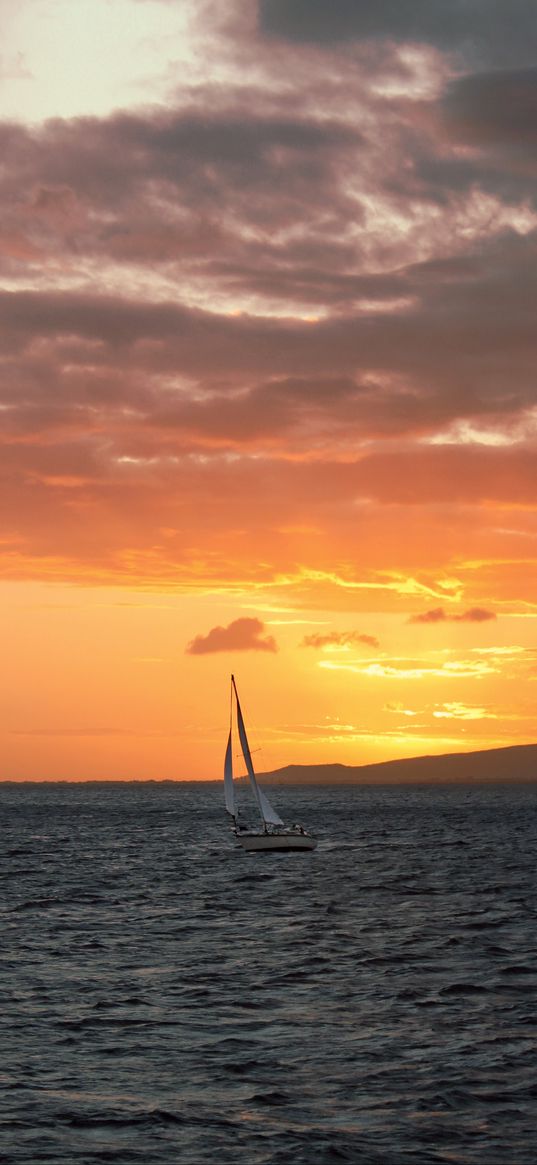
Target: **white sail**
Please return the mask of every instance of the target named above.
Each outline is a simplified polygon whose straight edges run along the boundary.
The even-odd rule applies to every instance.
[[[232,674],[231,679],[231,704],[230,727],[224,763],[224,793],[226,810],[233,818],[235,838],[239,846],[248,852],[290,851],[294,850],[311,851],[316,848],[317,842],[303,827],[296,825],[286,827],[257,781],[254,770],[245,727],[235,682]],[[238,820],[235,805],[233,778],[233,764],[232,741],[235,723],[251,787],[263,824],[263,828],[244,828]],[[235,708],[235,721],[233,717],[233,704]]]
[[[266,795],[258,784],[254,770],[237,691],[233,680],[236,699],[238,733],[242,751],[252,789],[257,802],[260,813],[264,823],[282,826],[284,823],[270,803]]]
[[[230,730],[224,764],[224,786],[225,806],[228,813],[235,819],[235,804],[233,778],[232,747],[231,730]]]
[[[277,825],[283,825],[284,823],[270,803],[266,795],[260,786],[257,785],[258,792],[261,805],[263,818],[266,823]],[[254,776],[254,782],[256,779]]]

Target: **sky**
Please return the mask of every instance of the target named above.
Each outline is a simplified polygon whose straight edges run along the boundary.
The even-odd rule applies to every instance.
[[[259,771],[291,763],[353,764],[534,742],[537,683],[537,330],[535,326],[537,270],[537,7],[529,0],[226,0],[0,0],[3,35],[0,53],[0,605],[4,665],[0,682],[0,775],[5,779],[216,779],[222,772],[229,713],[229,676],[234,671]]]

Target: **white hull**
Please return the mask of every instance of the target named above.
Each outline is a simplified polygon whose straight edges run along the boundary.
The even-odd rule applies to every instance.
[[[313,850],[318,843],[311,835],[292,832],[284,833],[266,833],[246,832],[236,834],[237,840],[241,847],[249,852],[270,851]]]

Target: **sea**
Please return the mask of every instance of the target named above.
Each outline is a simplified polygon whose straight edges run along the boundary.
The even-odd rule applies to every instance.
[[[319,842],[313,853],[248,854],[235,847],[216,783],[0,784],[1,904],[0,975],[0,1161],[12,1165],[178,1165],[340,1165],[536,1165],[537,1151],[537,785],[282,787],[270,794],[283,816],[311,828]]]

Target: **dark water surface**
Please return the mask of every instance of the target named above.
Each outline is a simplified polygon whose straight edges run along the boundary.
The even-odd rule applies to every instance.
[[[97,1163],[295,1165],[463,1163],[534,1165],[537,1160],[536,865],[537,787],[278,789],[273,799],[291,820],[302,819],[321,839],[314,854],[248,854],[234,849],[216,785],[122,784],[118,785],[0,785],[2,907],[0,959],[0,1162],[93,1165]]]

